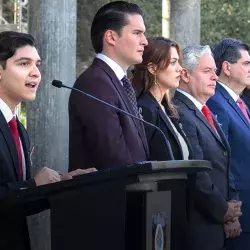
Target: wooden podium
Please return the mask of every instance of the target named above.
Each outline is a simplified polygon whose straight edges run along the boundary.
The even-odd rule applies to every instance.
[[[193,189],[196,172],[205,171],[212,169],[209,161],[186,161],[142,162],[133,165],[119,168],[114,168],[79,176],[67,181],[46,185],[12,194],[2,203],[5,208],[22,206],[26,208],[29,214],[31,210],[36,213],[49,208],[51,216],[51,250],[164,250],[180,250],[185,249],[186,215],[188,207],[187,191]]]

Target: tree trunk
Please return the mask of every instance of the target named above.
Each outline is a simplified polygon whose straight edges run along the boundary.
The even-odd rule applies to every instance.
[[[29,32],[36,38],[38,51],[42,60],[41,75],[42,73],[42,80],[38,91],[36,100],[27,104],[27,127],[31,143],[34,147],[34,152],[31,157],[33,162],[32,169],[33,175],[39,171],[42,167],[48,167],[53,169],[62,173],[67,172],[68,166],[68,112],[67,107],[68,103],[69,91],[65,89],[59,89],[52,86],[51,83],[53,79],[61,80],[64,84],[72,86],[75,80],[76,42],[76,0],[33,0],[29,2]],[[36,250],[46,250],[50,249],[49,214],[45,212],[37,216],[33,217],[30,224],[32,237],[32,248]]]
[[[170,33],[170,37],[173,39],[183,48],[191,44],[200,44],[200,0],[171,0],[171,10]]]

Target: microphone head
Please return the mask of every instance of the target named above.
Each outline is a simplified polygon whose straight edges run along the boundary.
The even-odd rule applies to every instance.
[[[63,86],[62,82],[58,80],[53,80],[52,83],[53,86],[60,88]]]

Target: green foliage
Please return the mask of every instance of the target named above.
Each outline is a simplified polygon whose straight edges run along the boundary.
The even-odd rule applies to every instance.
[[[208,44],[212,46],[217,42],[223,38],[228,37],[232,37],[243,41],[250,44],[250,0],[224,0],[220,1],[216,0],[201,0],[201,44]]]
[[[156,0],[152,1],[146,0],[133,0],[135,1],[130,1],[139,5],[142,9],[144,13],[144,18],[146,29],[146,33],[144,34],[148,37],[153,36],[161,36],[162,34],[162,30],[161,32],[162,26],[162,0]]]

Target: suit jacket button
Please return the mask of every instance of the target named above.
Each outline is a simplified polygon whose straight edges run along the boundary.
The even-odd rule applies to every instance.
[[[228,155],[227,151],[225,151],[223,152],[224,156],[227,156]]]

